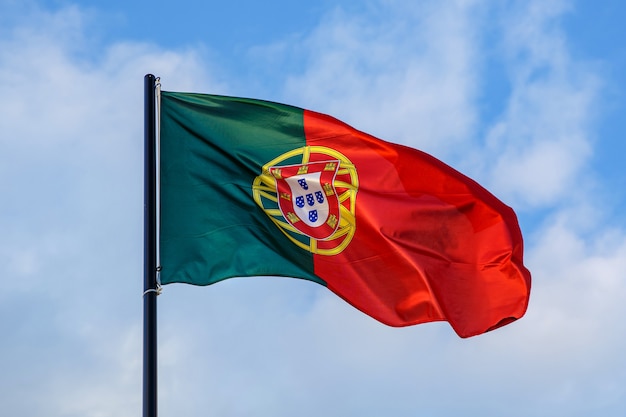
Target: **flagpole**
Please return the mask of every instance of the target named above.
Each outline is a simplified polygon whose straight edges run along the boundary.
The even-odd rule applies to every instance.
[[[147,74],[144,78],[144,290],[143,297],[144,301],[143,352],[143,417],[157,417],[157,285],[156,204],[156,118],[155,114],[156,94],[155,90],[156,82],[155,75]]]

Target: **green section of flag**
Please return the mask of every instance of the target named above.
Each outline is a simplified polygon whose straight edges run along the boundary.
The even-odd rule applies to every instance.
[[[177,282],[206,285],[231,277],[266,275],[298,277],[324,284],[313,272],[313,259],[312,254],[292,244],[254,201],[252,191],[252,182],[261,172],[262,166],[283,153],[305,145],[302,109],[264,101],[198,94],[162,92],[160,120],[160,199],[161,203],[160,244],[161,282],[165,284]]]

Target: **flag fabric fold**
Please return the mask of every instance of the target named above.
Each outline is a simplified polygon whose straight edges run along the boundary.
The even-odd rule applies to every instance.
[[[160,121],[160,240],[161,282],[207,285],[232,277],[277,276],[301,278],[322,284],[356,308],[389,326],[404,326],[435,321],[448,321],[460,337],[469,337],[492,330],[522,317],[527,309],[531,284],[530,273],[523,265],[523,241],[515,213],[479,184],[424,152],[378,139],[327,115],[282,104],[252,99],[162,91]]]

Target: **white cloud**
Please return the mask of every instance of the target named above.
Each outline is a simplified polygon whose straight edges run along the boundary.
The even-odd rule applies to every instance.
[[[491,188],[508,201],[518,206],[553,206],[572,195],[587,191],[583,187],[589,186],[585,171],[592,154],[592,126],[596,116],[595,105],[598,99],[600,80],[585,63],[576,62],[570,57],[564,33],[557,22],[566,5],[562,2],[527,2],[522,6],[516,5],[504,17],[502,23],[504,35],[500,46],[511,85],[511,90],[507,105],[500,117],[488,132],[486,139],[486,149],[476,156],[477,160],[495,162],[488,168]]]
[[[122,416],[139,415],[141,399],[141,300],[143,172],[143,75],[149,71],[176,80],[169,85],[183,89],[206,84],[219,85],[207,74],[200,51],[166,51],[154,45],[122,42],[103,47],[88,35],[89,19],[96,17],[74,6],[50,12],[29,4],[13,27],[3,29],[0,39],[0,148],[0,188],[2,192],[0,258],[3,289],[0,299],[4,340],[10,341],[0,345],[1,399],[5,413],[13,415]]]
[[[387,140],[403,143],[445,154],[467,139],[475,123],[476,112],[472,105],[476,91],[476,44],[477,28],[471,23],[480,13],[465,2],[453,2],[444,7],[432,2],[423,2],[410,5],[397,2],[373,3],[368,14],[360,16],[350,15],[337,8],[297,48],[307,61],[306,69],[300,74],[290,76],[287,81],[287,96],[315,110],[331,114],[359,128]]]

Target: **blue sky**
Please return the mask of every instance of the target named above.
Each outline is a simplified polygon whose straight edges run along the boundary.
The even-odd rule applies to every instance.
[[[623,165],[626,92],[625,4],[616,0],[595,2],[557,0],[501,1],[399,1],[395,0],[295,2],[291,1],[167,2],[0,0],[0,284],[0,403],[6,416],[135,416],[141,413],[143,77],[147,72],[161,76],[164,89],[238,95],[279,101],[328,113],[379,137],[425,150],[479,181],[517,211],[525,237],[527,265],[534,275],[530,306],[525,318],[494,332],[462,340],[443,322],[398,329],[389,328],[360,313],[322,287],[306,281],[274,278],[233,279],[205,288],[169,284],[159,298],[160,414],[164,416],[379,416],[383,415],[474,416],[623,416],[626,411],[626,325],[621,319],[626,313],[626,171]]]

